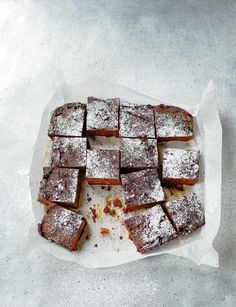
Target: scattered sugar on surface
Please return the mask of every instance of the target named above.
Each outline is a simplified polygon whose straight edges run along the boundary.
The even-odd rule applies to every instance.
[[[154,119],[154,114],[153,110],[150,106],[144,105],[137,105],[126,102],[121,105],[120,110],[120,136],[125,137],[144,137],[155,138]]]
[[[124,175],[121,175],[122,183],[125,191],[126,199],[126,204],[142,205],[162,201],[164,200],[164,193],[158,176],[157,169],[152,170],[145,170]]]
[[[167,148],[163,150],[163,178],[181,178],[194,179],[198,177],[199,171],[199,164],[200,152],[197,150],[188,150],[172,148]]]
[[[55,235],[62,236],[60,235],[72,236],[79,230],[83,222],[83,220],[82,216],[75,213],[69,210],[62,208],[58,209],[60,210],[55,210],[55,208],[52,208],[50,212],[49,210],[49,215],[47,220],[49,228],[50,228],[50,232]]]
[[[87,142],[86,138],[74,137],[76,138],[62,137],[55,137],[53,141],[52,148],[52,165],[56,165],[74,167],[82,167],[86,166],[86,154]],[[67,164],[69,163],[70,165]]]
[[[140,214],[130,218],[130,219],[126,220],[126,225],[130,230],[132,237],[133,241],[143,250],[149,250],[159,245],[164,243],[177,236],[177,234],[170,221],[169,221],[160,205],[157,205],[147,210]]]
[[[102,100],[94,98],[92,102],[88,102],[87,107],[87,127],[90,129],[112,129],[117,130],[118,128],[118,116],[119,104],[119,100],[118,98],[112,99]]]
[[[160,112],[155,112],[155,116],[156,132],[158,137],[164,137],[185,136],[192,136],[192,131],[189,126],[187,121],[181,116],[180,115],[164,113]]]
[[[78,177],[79,171],[77,170],[71,169],[67,169],[65,170],[61,169],[59,170],[57,169],[53,171],[59,171],[62,178],[58,179],[49,179],[48,184],[48,193],[50,194],[51,198],[52,201],[65,202],[74,202],[76,198],[77,191]]]
[[[187,195],[180,198],[176,200],[170,201],[166,203],[166,207],[178,231],[182,232],[186,234],[199,227],[204,223],[204,216],[203,212],[201,208],[201,204],[196,194],[195,193],[191,193]]]
[[[79,103],[77,104],[73,104],[77,106],[72,106],[69,108],[65,106],[60,107],[62,111],[62,112],[54,117],[52,114],[52,118],[54,120],[50,123],[50,127],[49,130],[53,131],[56,135],[73,136],[82,136],[82,132],[83,128],[85,111],[84,107],[81,107]]]
[[[155,139],[151,139],[141,140],[143,139],[122,138],[121,141],[121,166],[124,167],[157,167],[158,165],[158,155],[157,142]]]
[[[110,150],[88,150],[87,153],[87,160],[86,177],[89,178],[102,178],[115,179],[119,178],[119,153],[118,151]]]

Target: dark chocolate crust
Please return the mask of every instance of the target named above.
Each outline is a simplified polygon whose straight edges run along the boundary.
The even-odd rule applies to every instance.
[[[154,109],[155,120],[156,136],[159,141],[177,141],[175,140],[183,141],[187,141],[191,139],[193,135],[193,118],[191,114],[184,110],[178,107],[165,105],[161,104],[153,107]]]
[[[48,135],[52,138],[55,136],[81,137],[82,136],[85,118],[86,109],[86,105],[82,103],[78,102],[79,103],[69,103],[65,104],[62,106],[55,109],[52,113],[48,132]]]
[[[87,132],[89,135],[112,136],[119,136],[119,108],[120,102],[119,98],[109,99],[105,100],[93,97],[88,97],[87,112],[87,122],[86,124],[87,128]]]
[[[78,246],[78,242],[80,239],[87,223],[86,219],[80,215],[76,213],[57,205],[52,205],[49,209],[47,213],[43,218],[40,224],[38,224],[38,228],[39,234],[43,237],[64,247],[71,251],[77,250]]]
[[[78,207],[77,198],[79,191],[79,170],[73,169],[62,168],[44,167],[43,170],[43,177],[40,183],[40,185],[38,197],[38,201],[45,205],[49,205],[53,202],[67,206],[74,207]]]

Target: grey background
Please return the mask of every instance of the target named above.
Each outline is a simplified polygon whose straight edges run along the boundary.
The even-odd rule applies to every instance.
[[[222,306],[232,306],[236,304],[235,294],[236,288],[236,251],[235,240],[236,194],[235,183],[236,161],[235,155],[236,143],[236,79],[236,1],[120,1],[116,0],[104,1],[0,1],[0,128],[1,133],[0,154],[0,306]],[[185,259],[165,255],[109,269],[88,270],[71,263],[63,262],[42,252],[33,254],[29,259],[25,257],[24,248],[30,226],[33,220],[28,182],[28,177],[33,150],[43,109],[53,92],[57,71],[62,71],[68,83],[79,82],[95,75],[166,101],[197,102],[211,77],[216,85],[223,131],[223,156],[222,219],[220,229],[214,243],[220,258],[220,268],[216,269],[205,266],[197,266]]]

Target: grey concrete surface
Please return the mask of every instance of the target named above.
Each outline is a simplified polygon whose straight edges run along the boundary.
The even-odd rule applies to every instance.
[[[0,1],[0,218],[0,306],[189,306],[236,306],[236,247],[235,243],[236,193],[235,183],[236,175],[236,100],[236,1],[193,1],[142,1],[138,0],[82,1]],[[53,91],[57,71],[62,71],[68,83],[79,82],[95,75],[167,101],[197,102],[211,77],[216,85],[223,130],[223,160],[222,215],[221,227],[214,243],[220,258],[220,267],[216,269],[205,266],[197,266],[188,260],[165,255],[114,268],[89,270],[72,263],[64,262],[42,252],[33,254],[29,259],[25,257],[24,248],[30,226],[33,220],[28,182],[28,177],[33,150],[40,122],[40,116]]]

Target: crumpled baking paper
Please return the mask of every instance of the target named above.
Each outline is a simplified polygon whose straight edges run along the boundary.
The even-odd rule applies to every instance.
[[[51,111],[66,102],[78,101],[86,103],[88,95],[103,98],[121,97],[121,99],[135,103],[156,105],[162,102],[116,84],[95,78],[87,81],[72,85],[67,85],[64,81],[60,83],[51,99],[48,103],[43,113],[38,136],[36,142],[30,174],[30,187],[32,198],[32,206],[35,217],[35,223],[31,226],[27,247],[30,252],[41,248],[59,258],[68,261],[72,261],[89,268],[110,267],[148,257],[167,253],[173,255],[189,258],[197,264],[204,264],[215,267],[219,267],[218,254],[212,244],[220,225],[221,203],[221,168],[222,130],[216,100],[214,83],[210,82],[205,90],[199,103],[195,106],[176,104],[188,111],[194,116],[195,132],[194,140],[188,143],[170,142],[168,146],[178,147],[199,148],[201,152],[201,162],[200,181],[191,189],[197,192],[201,199],[205,213],[206,224],[199,231],[185,239],[177,239],[146,254],[142,255],[137,252],[135,246],[128,238],[127,232],[122,225],[123,213],[118,211],[119,218],[113,218],[102,213],[106,198],[113,199],[119,196],[124,202],[124,197],[122,187],[116,186],[109,191],[104,190],[99,186],[90,186],[84,181],[81,194],[79,211],[88,218],[88,227],[86,232],[83,236],[81,248],[75,252],[70,252],[63,248],[42,238],[37,231],[37,225],[45,213],[45,208],[37,202],[38,189],[42,174],[42,167],[48,164],[50,157],[50,142],[47,136],[47,132]],[[89,215],[89,207],[95,205],[100,213],[98,220],[94,223]],[[103,236],[99,233],[100,227],[106,227],[110,229],[111,235]],[[87,193],[91,196],[92,201],[88,201]],[[90,233],[90,240],[84,239]],[[105,145],[109,147],[109,142]]]

